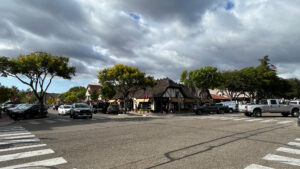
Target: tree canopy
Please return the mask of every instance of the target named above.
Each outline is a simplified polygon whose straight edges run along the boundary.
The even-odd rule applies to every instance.
[[[61,93],[58,97],[61,102],[63,102],[74,103],[69,101],[77,100],[75,102],[79,101],[80,100],[85,100],[86,98],[86,88],[81,86],[78,86],[70,88],[67,92]],[[76,99],[73,98],[76,97]],[[67,100],[65,99],[68,98]]]
[[[11,88],[10,88],[3,86],[0,84],[0,103],[7,101],[13,96],[13,92]]]
[[[186,70],[182,72],[180,80],[187,86],[190,87],[195,87],[204,90],[213,89],[219,86],[220,84],[221,76],[220,72],[218,72],[216,67],[206,66],[208,67],[205,67],[195,70],[189,72]]]
[[[118,92],[122,93],[125,104],[125,112],[126,110],[126,99],[128,95],[130,89],[137,88],[135,89],[141,88],[145,88],[148,86],[154,86],[155,82],[154,78],[151,76],[146,76],[146,73],[142,72],[136,67],[128,66],[121,64],[117,64],[113,66],[114,67],[104,69],[99,71],[98,74],[98,79],[101,86],[112,86],[115,91]]]
[[[0,70],[1,76],[5,77],[10,76],[18,79],[22,83],[29,86],[32,90],[42,106],[41,105],[41,109],[43,109],[44,99],[46,93],[54,77],[59,77],[65,79],[71,79],[71,75],[75,75],[75,67],[69,66],[69,59],[66,57],[57,56],[53,56],[49,53],[43,52],[35,52],[27,55],[20,55],[16,58],[0,57]]]

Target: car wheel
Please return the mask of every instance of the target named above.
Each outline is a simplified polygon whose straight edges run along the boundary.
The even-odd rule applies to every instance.
[[[232,113],[233,111],[233,109],[229,109],[229,113]]]
[[[287,117],[289,114],[290,113],[281,113],[283,117]]]
[[[31,117],[31,115],[29,114],[25,114],[24,117],[24,119],[30,119]]]
[[[291,113],[292,117],[298,117],[299,113],[299,109],[295,108],[296,109],[293,109]]]
[[[262,115],[261,110],[257,109],[255,109],[253,113],[254,116],[257,117],[261,117]]]

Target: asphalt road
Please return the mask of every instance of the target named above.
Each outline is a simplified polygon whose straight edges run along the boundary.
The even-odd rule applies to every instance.
[[[252,118],[246,117],[242,114],[209,115],[201,116],[192,115],[182,116],[152,116],[148,117],[121,115],[110,115],[98,114],[94,116],[93,120],[83,119],[71,119],[59,116],[52,112],[47,119],[26,120],[14,123],[10,126],[0,128],[0,168],[10,166],[48,160],[47,164],[55,166],[47,168],[77,169],[130,168],[196,168],[211,169],[215,168],[226,169],[239,169],[257,167],[256,165],[272,168],[283,168],[300,169],[300,129],[296,123],[297,119],[278,115],[267,114],[260,118]],[[2,138],[7,134],[30,132],[37,140],[30,143],[24,143],[4,142]],[[30,148],[15,150],[14,148],[41,144],[41,147]],[[1,149],[7,149],[12,148],[12,150],[1,152]],[[21,140],[25,138],[10,138],[16,140]]]

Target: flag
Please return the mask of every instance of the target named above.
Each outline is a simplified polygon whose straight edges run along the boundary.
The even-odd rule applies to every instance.
[[[275,70],[277,70],[277,67],[275,65],[271,64],[270,67]]]

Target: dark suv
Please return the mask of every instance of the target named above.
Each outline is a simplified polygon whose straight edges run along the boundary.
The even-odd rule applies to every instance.
[[[39,117],[46,117],[48,113],[46,106],[43,111],[42,113],[40,109],[41,107],[41,106],[37,104],[23,104],[25,105],[21,105],[14,109],[11,109],[9,113],[9,116],[15,120],[20,119],[27,119]]]
[[[90,106],[84,103],[74,103],[72,106],[72,107],[70,111],[70,118],[75,118],[73,119],[81,117],[92,118],[92,110]]]

